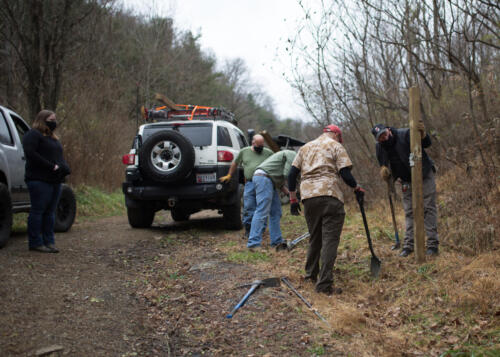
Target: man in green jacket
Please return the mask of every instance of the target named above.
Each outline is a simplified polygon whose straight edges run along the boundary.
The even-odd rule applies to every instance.
[[[253,136],[252,142],[252,146],[243,148],[239,151],[238,155],[231,165],[227,175],[220,178],[220,182],[229,182],[229,181],[236,171],[238,165],[242,165],[244,170],[245,184],[243,198],[243,219],[242,219],[245,229],[245,237],[248,238],[249,236],[252,220],[256,207],[256,196],[255,187],[252,180],[255,168],[274,153],[272,151],[264,146],[264,139],[262,135],[258,134]]]
[[[256,168],[252,180],[255,187],[257,206],[252,220],[250,233],[247,245],[248,248],[253,248],[261,246],[263,232],[264,232],[268,218],[269,218],[269,228],[271,243],[273,247],[283,243],[280,226],[281,210],[281,203],[278,191],[284,185],[296,153],[290,150],[283,150],[272,155]]]

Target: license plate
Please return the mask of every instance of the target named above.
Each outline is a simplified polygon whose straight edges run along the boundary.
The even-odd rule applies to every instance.
[[[199,183],[209,183],[216,182],[216,173],[214,172],[215,173],[201,174],[196,174],[196,182]]]

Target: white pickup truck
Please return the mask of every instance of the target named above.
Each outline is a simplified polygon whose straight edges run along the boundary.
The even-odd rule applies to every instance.
[[[13,213],[25,212],[29,212],[30,208],[30,198],[27,186],[24,180],[25,170],[25,159],[22,144],[22,139],[24,135],[30,128],[28,124],[17,114],[10,109],[0,106],[0,248],[6,244],[10,236]],[[76,202],[74,194],[71,188],[67,185],[63,184],[61,196],[56,211],[55,232],[64,232],[70,229],[74,221],[76,213]]]

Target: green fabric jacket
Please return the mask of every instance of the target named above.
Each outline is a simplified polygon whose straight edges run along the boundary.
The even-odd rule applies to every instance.
[[[293,161],[296,155],[296,152],[289,150],[284,150],[273,154],[273,155],[268,158],[261,164],[256,168],[263,170],[269,175],[272,180],[274,184],[275,188],[280,188],[285,183]]]

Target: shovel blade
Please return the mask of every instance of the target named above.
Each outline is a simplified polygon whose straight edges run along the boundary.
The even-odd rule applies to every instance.
[[[259,285],[262,287],[275,287],[280,286],[280,282],[281,282],[280,278],[276,277],[272,278],[269,278],[261,280]]]
[[[374,257],[371,258],[370,266],[371,276],[373,277],[377,277],[379,274],[381,267],[381,262],[378,258]]]

